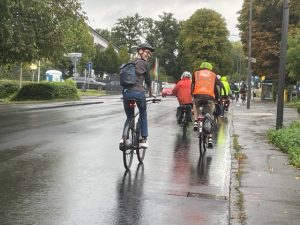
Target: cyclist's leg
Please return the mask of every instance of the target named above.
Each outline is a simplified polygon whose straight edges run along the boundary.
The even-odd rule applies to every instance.
[[[132,93],[130,91],[126,91],[123,95],[123,103],[124,109],[126,116],[126,120],[124,124],[123,130],[123,134],[127,125],[128,125],[132,118],[134,113],[134,109],[129,107],[127,102],[129,99],[133,99]]]
[[[202,114],[201,108],[200,110],[201,105],[199,101],[199,98],[194,97],[193,112],[194,110],[194,121],[197,121],[198,116]]]
[[[204,113],[208,113],[210,116],[212,120],[213,116],[213,113],[215,109],[215,105],[213,101],[209,100],[208,102],[209,103],[203,106],[203,111]],[[213,135],[214,134],[210,133],[208,135],[207,133],[208,141],[208,147],[211,148],[213,147],[212,141]],[[213,128],[213,123],[212,126]]]
[[[146,97],[144,93],[145,92],[136,92],[136,97],[137,107],[139,108],[141,124],[141,134],[142,138],[140,146],[146,148],[148,148],[147,138],[148,136],[148,131],[147,114]]]
[[[198,127],[198,124],[197,119],[200,112],[199,113],[200,109],[198,105],[198,100],[195,96],[193,100],[193,104],[194,120],[194,131],[197,131]]]

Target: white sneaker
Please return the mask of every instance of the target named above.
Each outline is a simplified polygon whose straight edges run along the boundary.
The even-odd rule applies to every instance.
[[[208,148],[213,148],[213,141],[211,137],[209,137],[208,140]]]
[[[147,140],[141,140],[140,143],[140,147],[143,148],[149,148],[149,145]]]
[[[198,131],[198,122],[196,120],[194,123],[193,129],[195,132]]]

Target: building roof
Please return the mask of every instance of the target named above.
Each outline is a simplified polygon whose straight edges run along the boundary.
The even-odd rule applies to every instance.
[[[99,45],[101,47],[105,49],[110,44],[112,44],[113,47],[116,52],[120,51],[119,50],[119,48],[114,44],[110,42],[102,36],[95,30],[93,28],[89,27],[90,29],[90,31],[94,39],[94,43]]]

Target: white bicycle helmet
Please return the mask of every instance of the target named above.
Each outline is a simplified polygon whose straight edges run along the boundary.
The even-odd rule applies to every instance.
[[[181,78],[181,79],[186,78],[187,78],[191,79],[192,77],[191,73],[187,71],[186,71],[182,73]]]

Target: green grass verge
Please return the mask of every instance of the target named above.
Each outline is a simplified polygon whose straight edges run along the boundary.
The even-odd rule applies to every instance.
[[[288,154],[291,164],[300,169],[300,121],[294,121],[288,126],[284,128],[277,130],[272,129],[267,132],[267,137],[270,142],[282,151]]]
[[[81,89],[77,89],[77,94],[78,92],[79,97],[86,96],[101,96],[106,95],[104,90],[96,90],[88,89],[84,91]]]

